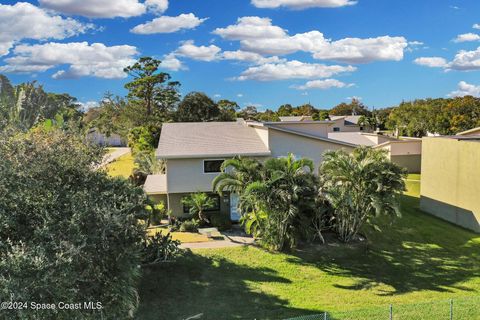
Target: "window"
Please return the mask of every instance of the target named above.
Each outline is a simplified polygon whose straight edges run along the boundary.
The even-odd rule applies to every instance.
[[[335,132],[339,132],[340,130],[340,128],[338,127],[334,127],[333,130]]]
[[[363,131],[364,129],[364,127],[362,126],[360,126],[360,131]]]
[[[223,164],[224,160],[204,160],[203,165],[204,169],[204,173],[217,173],[221,172],[221,165]]]
[[[206,209],[203,211],[206,212],[220,211],[220,196],[217,194],[208,194],[209,198],[212,199],[213,199],[214,205],[213,204],[212,208]],[[189,213],[190,211],[190,207],[186,205],[183,205],[183,212],[185,213]]]

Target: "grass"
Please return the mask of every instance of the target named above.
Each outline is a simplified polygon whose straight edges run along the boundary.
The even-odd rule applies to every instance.
[[[448,319],[449,299],[455,298],[456,319],[480,319],[480,236],[425,214],[418,210],[418,182],[407,181],[407,191],[402,200],[402,218],[395,221],[392,226],[388,220],[381,221],[384,231],[380,233],[368,232],[370,242],[368,250],[364,244],[346,245],[331,242],[327,245],[312,246],[289,253],[272,253],[256,247],[249,247],[196,250],[187,254],[176,262],[145,269],[140,288],[141,302],[138,315],[139,319],[182,319],[203,312],[201,319],[283,319],[327,311],[332,319],[360,319],[379,320],[388,319],[388,306],[393,303],[395,319]]]
[[[174,240],[178,240],[183,243],[188,243],[207,242],[211,240],[206,236],[198,233],[184,232],[171,232],[172,239]],[[150,235],[154,235],[157,233],[164,233],[162,234],[168,233],[168,229],[164,227],[158,227],[154,228],[149,228],[148,230],[148,234]]]
[[[129,153],[120,157],[106,166],[107,172],[110,176],[115,177],[122,176],[120,177],[128,178],[131,174],[135,166],[134,161],[134,159],[131,153]]]

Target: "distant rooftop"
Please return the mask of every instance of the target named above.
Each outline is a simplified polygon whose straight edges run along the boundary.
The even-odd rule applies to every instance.
[[[286,122],[303,121],[312,121],[313,119],[313,117],[311,116],[282,116],[284,117],[279,117],[280,121],[282,122]]]
[[[237,155],[250,156],[269,156],[271,153],[254,128],[246,125],[240,121],[236,122],[202,122],[180,123],[166,123],[163,125],[159,143],[156,153],[157,157],[166,159],[171,158],[190,158],[213,157],[232,157]]]
[[[358,123],[359,119],[363,116],[359,115],[343,116],[337,116],[331,115],[329,116],[332,121],[337,120],[343,118],[345,119],[344,122],[345,125],[358,125]]]

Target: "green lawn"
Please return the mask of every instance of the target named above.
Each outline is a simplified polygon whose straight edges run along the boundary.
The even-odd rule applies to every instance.
[[[332,319],[360,319],[379,320],[388,319],[388,306],[393,303],[395,319],[448,319],[448,299],[455,298],[456,319],[480,319],[480,236],[467,231],[422,213],[418,209],[418,181],[407,181],[408,190],[402,201],[403,217],[390,226],[389,221],[382,221],[383,233],[369,233],[370,245],[368,249],[362,244],[346,246],[333,242],[329,245],[311,247],[288,254],[276,254],[254,247],[198,250],[188,254],[174,263],[168,263],[145,270],[140,288],[141,302],[138,319],[182,319],[200,313],[205,314],[201,319],[282,319],[328,311]]]
[[[129,153],[120,157],[106,166],[107,171],[109,175],[115,177],[120,176],[126,178],[128,178],[131,174],[135,166],[134,161],[134,159],[131,153]]]

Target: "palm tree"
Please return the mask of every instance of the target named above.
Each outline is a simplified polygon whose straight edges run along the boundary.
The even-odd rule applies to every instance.
[[[165,171],[165,162],[157,158],[154,152],[147,151],[141,152],[135,155],[134,162],[136,166],[135,171],[138,174],[148,175],[155,174],[163,174]]]
[[[399,196],[405,189],[404,179],[406,170],[388,160],[384,151],[363,147],[354,150],[351,154],[342,150],[326,152],[324,156],[324,160],[319,169],[320,183],[320,196],[328,201],[334,209],[334,227],[342,241],[347,242],[355,239],[364,224],[369,224],[378,229],[374,222],[374,218],[380,215],[400,216],[399,205]]]
[[[271,249],[278,250],[294,246],[298,234],[297,221],[303,209],[309,206],[315,198],[316,190],[315,176],[313,174],[313,161],[306,159],[295,159],[292,153],[283,158],[270,158],[263,164],[256,160],[245,158],[237,158],[225,162],[223,173],[214,180],[214,190],[220,193],[226,190],[239,194],[239,208],[243,215],[241,220],[245,227],[247,232],[261,238],[262,243]],[[226,172],[226,168],[231,170]]]
[[[202,221],[209,222],[205,215],[204,216],[204,211],[214,207],[215,203],[215,200],[207,195],[206,193],[198,192],[197,193],[193,193],[188,196],[183,198],[182,202],[185,206],[190,207],[189,211],[192,216],[198,216],[199,220]]]

